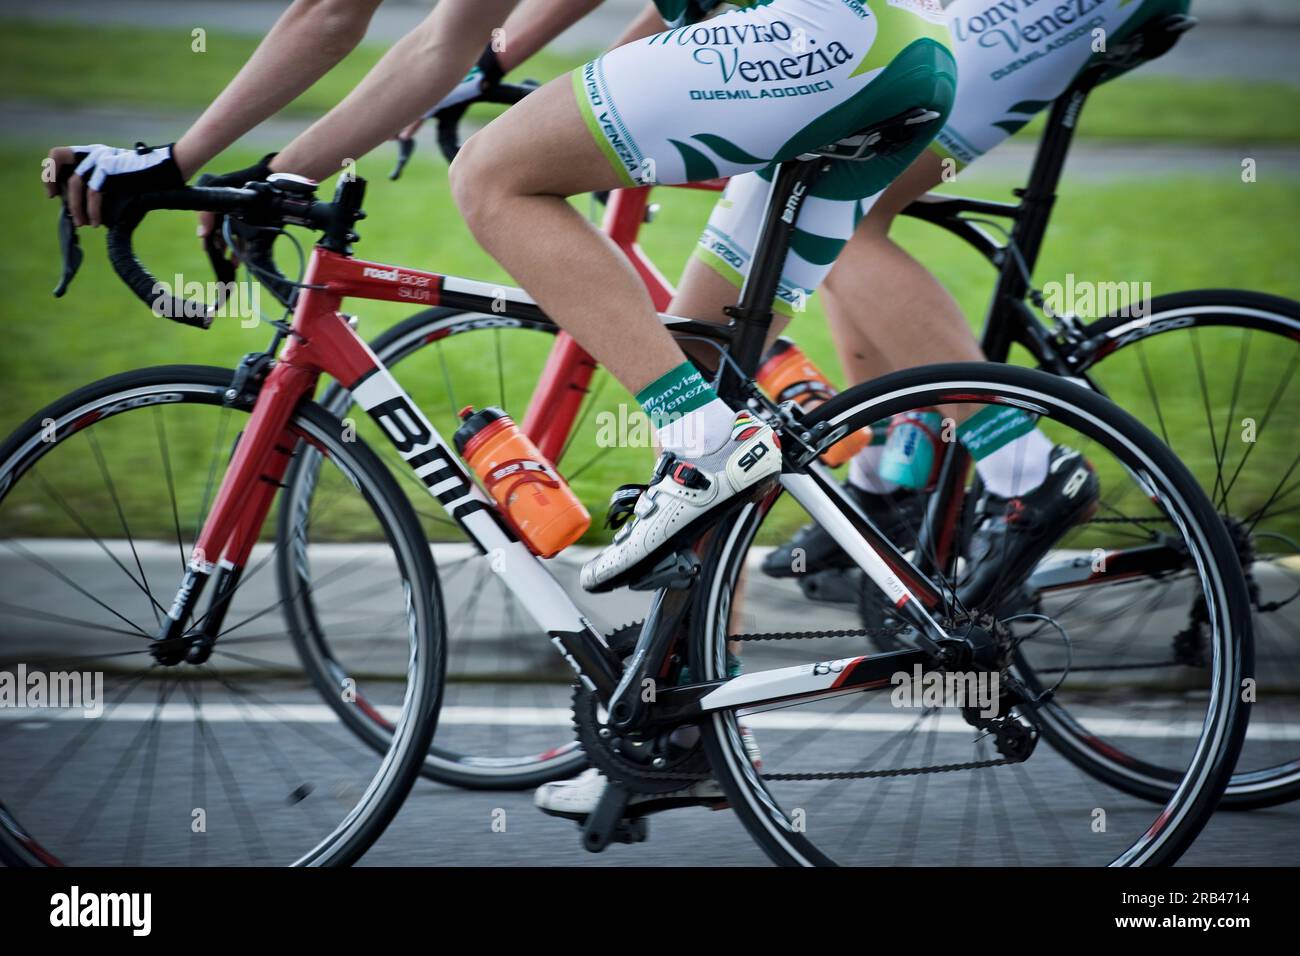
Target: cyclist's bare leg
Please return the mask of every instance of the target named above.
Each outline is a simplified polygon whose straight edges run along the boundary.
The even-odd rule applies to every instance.
[[[848,382],[860,383],[893,371],[935,362],[980,361],[984,358],[955,300],[929,271],[887,236],[896,214],[941,181],[942,165],[939,155],[927,150],[879,197],[839,256],[819,291]],[[738,291],[734,284],[701,259],[690,259],[668,312],[701,321],[727,322],[723,307],[737,303]],[[947,406],[940,412],[960,423],[975,410],[969,406]],[[778,313],[773,324],[773,338],[790,320]]]
[[[451,185],[458,207],[478,241],[578,342],[634,394],[684,361],[682,352],[658,320],[653,303],[639,276],[611,240],[568,203],[566,197],[588,191],[618,188],[622,183],[588,131],[566,76],[544,86],[467,141],[451,170]]]
[[[983,361],[983,355],[955,300],[929,270],[888,236],[893,221],[903,208],[941,182],[942,161],[935,152],[927,150],[882,194],[843,249],[819,291],[844,370],[850,381],[863,382],[891,371],[933,362]]]

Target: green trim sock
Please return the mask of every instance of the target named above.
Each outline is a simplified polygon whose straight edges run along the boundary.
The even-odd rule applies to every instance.
[[[1020,409],[1004,406],[986,406],[957,427],[957,436],[975,460],[977,470],[986,490],[1005,499],[1027,493],[1040,485],[1047,475],[1052,443],[1036,426],[1036,417]]]
[[[697,458],[721,447],[730,437],[736,413],[719,399],[710,384],[688,360],[660,377],[637,393],[636,398],[656,429],[656,439],[661,448],[684,458]]]

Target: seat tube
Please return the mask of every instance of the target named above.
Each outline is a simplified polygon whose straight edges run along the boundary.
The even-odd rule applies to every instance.
[[[772,304],[777,294],[796,223],[805,198],[821,174],[826,161],[818,159],[787,162],[778,166],[770,188],[763,220],[748,273],[743,284],[738,305],[727,310],[736,325],[732,353],[738,370],[730,364],[723,365],[718,384],[719,395],[727,400],[738,400],[744,382],[741,376],[753,376],[757,370],[772,321]]]
[[[563,452],[596,368],[596,361],[567,333],[560,330],[530,401],[522,426],[523,431],[546,457],[554,464]]]

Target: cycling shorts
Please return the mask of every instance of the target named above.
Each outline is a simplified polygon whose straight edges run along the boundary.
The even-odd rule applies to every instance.
[[[1191,0],[955,0],[946,9],[960,80],[953,112],[934,143],[936,151],[953,158],[960,165],[968,164],[1019,130],[1064,91],[1105,44],[1119,42],[1153,18],[1188,12]]]
[[[914,106],[933,108],[946,117],[955,91],[955,77],[939,0],[773,0],[626,44],[577,69],[572,77],[575,94],[590,131],[625,186],[684,183],[756,170],[829,144]],[[860,163],[858,196],[870,195],[893,179],[903,165]]]
[[[1017,131],[1068,87],[1095,54],[1093,44],[1101,37],[1116,43],[1155,17],[1187,12],[1191,0],[954,0],[945,11],[954,42],[959,80],[955,104],[946,124],[930,148],[964,166]],[[837,201],[814,197],[801,209],[794,250],[786,261],[774,308],[786,315],[799,310],[828,273],[840,248],[872,206],[875,196]],[[738,286],[744,281],[763,216],[770,174],[765,171],[732,178],[699,240],[695,255]]]
[[[951,109],[957,82],[940,0],[771,0],[624,45],[577,69],[572,78],[575,95],[591,133],[625,186],[680,183],[755,172],[760,179],[770,179],[774,163],[792,159],[916,107],[934,110],[941,118],[902,149],[867,161],[836,161],[815,185],[800,214],[787,272],[803,277],[810,262],[824,272],[851,235],[860,201],[881,191],[926,148]],[[742,244],[721,241],[699,251],[715,267],[739,283],[749,257]],[[767,198],[758,191],[744,195],[747,216],[757,222]],[[794,302],[803,292],[784,281],[782,297]],[[722,198],[720,209],[738,201],[739,185]]]

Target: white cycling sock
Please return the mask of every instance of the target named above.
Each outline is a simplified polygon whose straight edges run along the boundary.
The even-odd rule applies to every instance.
[[[879,467],[885,445],[868,445],[851,459],[848,476],[849,483],[861,490],[874,494],[890,494],[898,489],[898,484],[879,477]]]
[[[688,460],[699,458],[722,447],[730,438],[737,413],[716,396],[699,407],[667,422],[656,430],[656,441],[660,448]]]
[[[1034,429],[990,453],[976,462],[976,469],[987,491],[1004,498],[1010,498],[1025,494],[1040,485],[1046,478],[1053,444],[1038,428]]]

